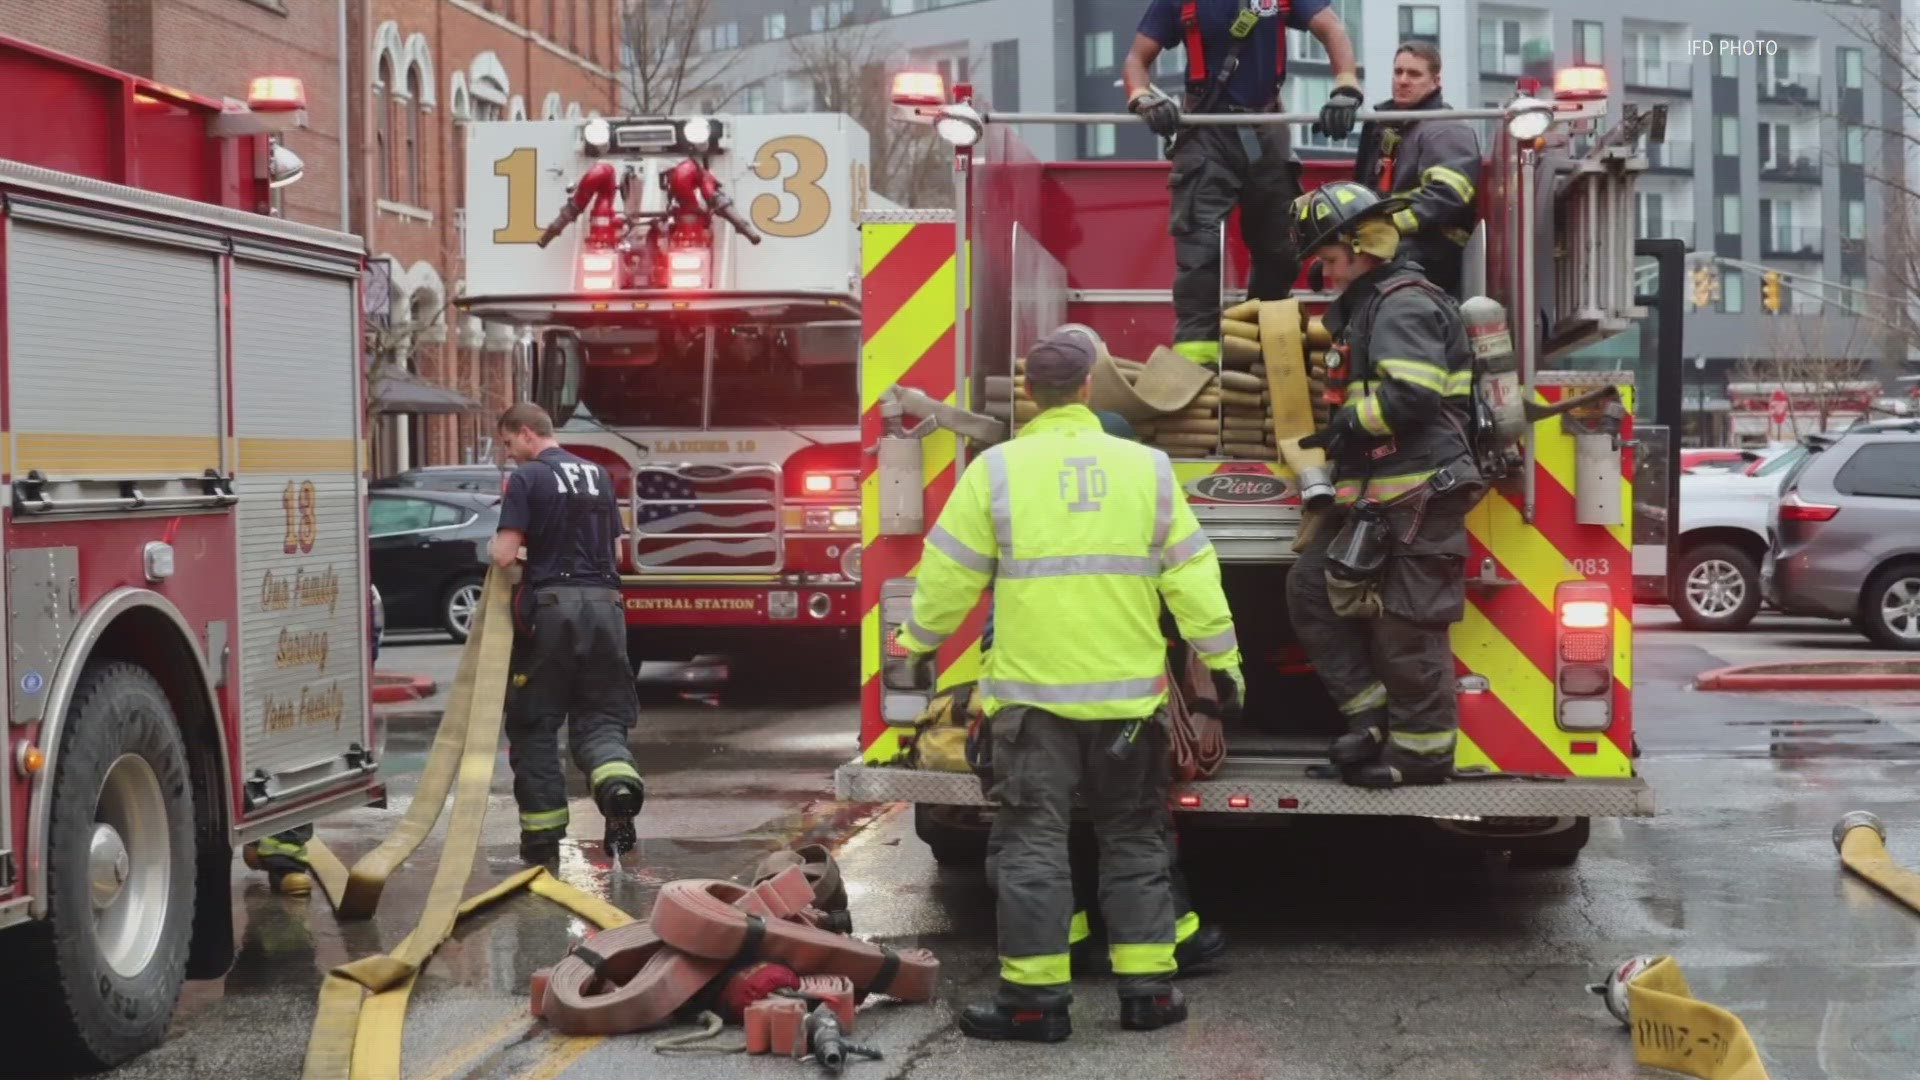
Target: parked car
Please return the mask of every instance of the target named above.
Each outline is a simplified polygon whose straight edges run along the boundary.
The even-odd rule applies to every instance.
[[[1717,469],[1729,471],[1738,471],[1750,465],[1759,456],[1757,451],[1739,448],[1717,447],[1682,449],[1681,454],[1681,469],[1684,474],[1701,469]]]
[[[500,495],[409,489],[382,489],[369,492],[369,539],[373,579],[380,593],[387,630],[442,629],[458,643],[467,641],[489,562],[487,546],[498,525]]]
[[[370,481],[369,490],[412,489],[438,491],[463,491],[480,493],[501,494],[508,471],[502,466],[490,464],[467,464],[416,468]]]
[[[1920,421],[1863,422],[1839,434],[1808,438],[1808,452],[1785,477],[1774,512],[1772,544],[1762,571],[1763,587],[1771,603],[1786,613],[1848,620],[1875,644],[1888,649],[1920,650]]]
[[[1760,568],[1768,550],[1771,505],[1786,474],[1809,452],[1805,444],[1796,443],[1767,448],[1747,472],[1706,469],[1681,475],[1679,487],[1679,560],[1669,583],[1669,602],[1686,627],[1697,630],[1737,630],[1749,625],[1761,606]]]

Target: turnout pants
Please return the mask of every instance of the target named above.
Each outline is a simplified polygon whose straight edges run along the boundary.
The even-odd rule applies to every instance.
[[[1300,194],[1299,165],[1291,160],[1290,142],[1284,128],[1274,124],[1242,127],[1207,126],[1184,129],[1175,145],[1169,179],[1171,209],[1169,230],[1174,242],[1176,271],[1172,293],[1176,317],[1175,342],[1218,340],[1221,306],[1221,264],[1222,226],[1237,203],[1241,211],[1240,232],[1253,261],[1247,290],[1252,298],[1274,300],[1287,298],[1299,270],[1299,257],[1293,249],[1289,218],[1291,203]]]
[[[639,707],[627,650],[624,612],[618,591],[598,587],[546,586],[535,589],[520,607],[505,728],[522,833],[566,828],[569,820],[566,780],[559,756],[558,736],[564,722],[575,762],[588,779],[590,792],[611,778],[640,779],[627,740]]]
[[[1341,712],[1350,732],[1368,731],[1384,744],[1383,763],[1402,769],[1451,769],[1459,721],[1449,627],[1461,617],[1464,603],[1464,572],[1461,557],[1443,553],[1415,554],[1403,548],[1389,557],[1380,584],[1384,614],[1370,620],[1337,616],[1329,602],[1326,577],[1328,547],[1343,522],[1337,518],[1322,525],[1289,574],[1286,588],[1290,617],[1298,639]],[[1448,546],[1449,530],[1455,539],[1465,536],[1464,515],[1473,498],[1451,494],[1430,501],[1413,548]]]
[[[1099,850],[1099,902],[1108,934],[1110,963],[1123,998],[1167,994],[1174,969],[1174,905],[1170,890],[1165,801],[1170,787],[1164,727],[1149,719],[1121,757],[1110,751],[1131,720],[1069,720],[1030,706],[1009,706],[992,717],[993,782],[989,794],[998,805],[989,840],[989,873],[997,885],[997,921],[1001,972],[995,1002],[1013,1009],[1063,1008],[1072,1001],[1069,948],[1070,928],[1076,907],[1069,858],[1069,831],[1075,791],[1083,795]]]

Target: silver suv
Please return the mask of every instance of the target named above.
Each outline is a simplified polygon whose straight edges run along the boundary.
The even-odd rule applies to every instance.
[[[1860,424],[1839,434],[1808,437],[1809,453],[1785,476],[1772,513],[1770,550],[1760,576],[1767,601],[1786,614],[1849,619],[1858,630],[1884,648],[1920,650],[1920,421],[1883,421]]]

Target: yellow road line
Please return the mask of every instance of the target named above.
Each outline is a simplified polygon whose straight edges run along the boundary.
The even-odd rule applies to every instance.
[[[553,1080],[562,1074],[586,1054],[605,1041],[605,1036],[574,1036],[560,1039],[553,1049],[542,1054],[533,1068],[522,1074],[521,1080]]]
[[[435,1060],[413,1080],[449,1080],[463,1073],[482,1058],[499,1049],[501,1044],[511,1038],[523,1035],[531,1025],[536,1023],[516,1006],[503,1018],[485,1031],[463,1042],[451,1052]]]

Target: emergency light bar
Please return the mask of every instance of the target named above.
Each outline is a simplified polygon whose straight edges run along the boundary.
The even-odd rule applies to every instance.
[[[659,119],[636,122],[612,122],[610,143],[613,150],[638,153],[662,153],[669,152],[692,153],[718,148],[725,128],[719,121],[705,117],[692,117],[680,120]]]
[[[891,100],[893,104],[914,107],[936,107],[945,104],[947,100],[943,77],[937,72],[906,71],[895,74],[892,81]]]
[[[305,109],[307,103],[302,79],[292,76],[264,76],[251,79],[247,100],[250,109],[263,112],[294,111]]]
[[[1554,95],[1556,99],[1571,100],[1589,100],[1602,99],[1607,96],[1607,77],[1605,69],[1600,67],[1570,67],[1557,72],[1555,76]]]

